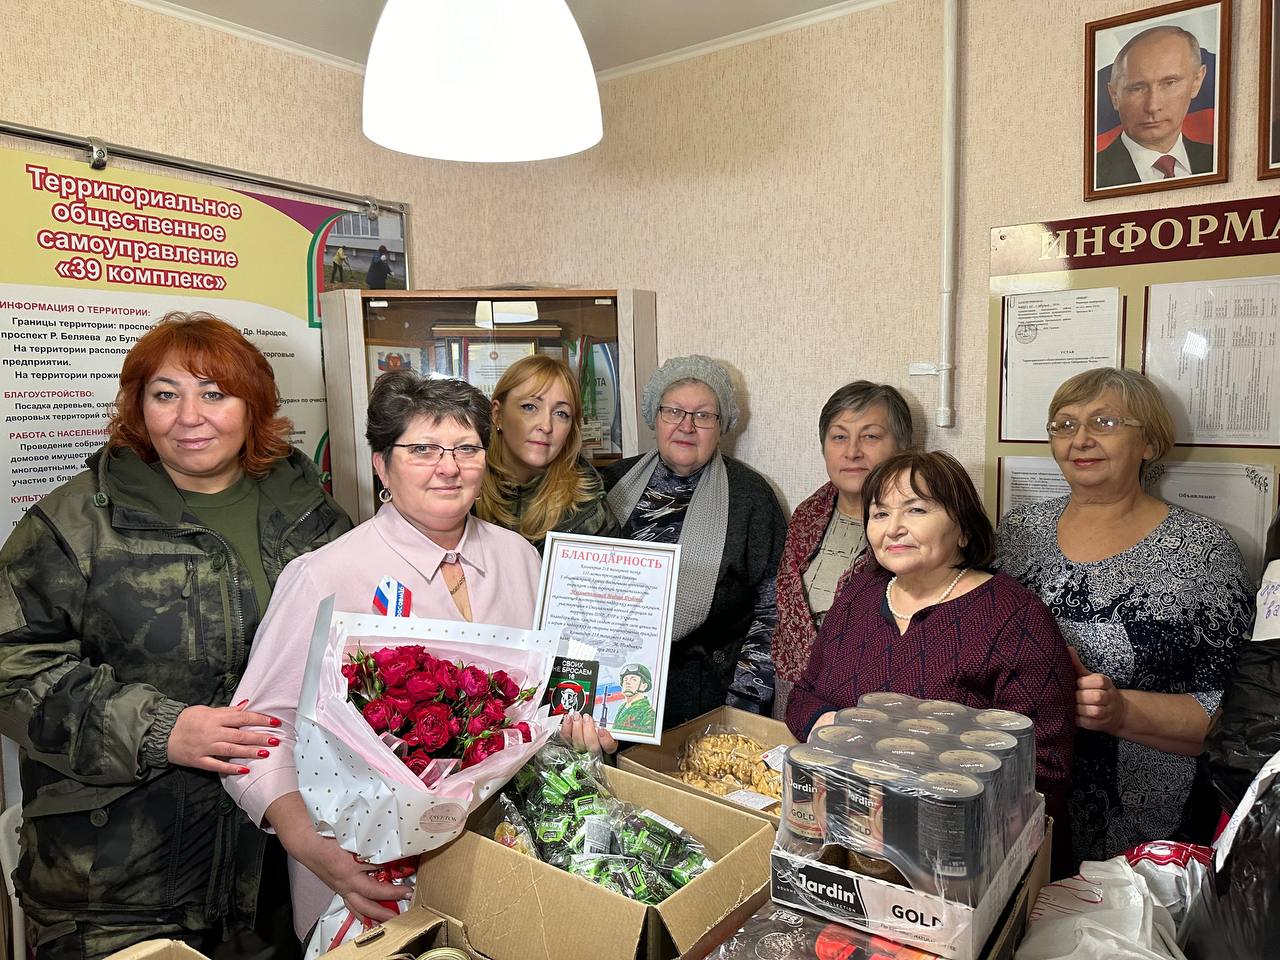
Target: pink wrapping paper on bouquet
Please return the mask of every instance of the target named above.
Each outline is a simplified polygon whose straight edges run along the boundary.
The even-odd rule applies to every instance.
[[[320,604],[300,696],[295,757],[301,795],[320,833],[332,833],[344,849],[373,864],[384,864],[440,847],[461,833],[468,814],[503,785],[543,745],[556,727],[541,701],[559,639],[559,631],[534,631],[472,623],[334,612],[332,596]],[[374,730],[348,698],[348,681],[341,671],[349,652],[407,645],[422,646],[435,657],[477,666],[488,672],[504,669],[520,688],[537,688],[531,699],[508,707],[508,718],[529,723],[530,742],[508,729],[506,747],[467,768],[454,767],[429,785],[408,768],[385,738]]]

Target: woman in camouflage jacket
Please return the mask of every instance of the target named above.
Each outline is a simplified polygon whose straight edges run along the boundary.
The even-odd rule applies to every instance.
[[[270,364],[234,327],[206,314],[170,314],[137,342],[125,359],[109,440],[81,472],[27,511],[0,552],[0,731],[20,744],[24,819],[16,884],[34,932],[39,960],[96,957],[154,937],[172,937],[209,950],[227,931],[252,920],[264,837],[225,795],[218,774],[248,770],[278,739],[241,729],[273,718],[229,705],[271,588],[286,563],[350,530],[349,518],[323,492],[310,461],[288,445],[290,423],[277,417],[279,398]]]

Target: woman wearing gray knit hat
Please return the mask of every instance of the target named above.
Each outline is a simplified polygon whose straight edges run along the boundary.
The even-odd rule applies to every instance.
[[[774,614],[772,586],[786,533],[785,515],[764,477],[744,464],[719,453],[718,440],[736,424],[740,411],[725,367],[708,357],[695,355],[669,359],[654,373],[642,395],[642,414],[656,434],[657,451],[621,461],[602,471],[610,507],[629,539],[682,544],[682,553],[663,728],[680,724],[726,702],[760,712],[772,696],[772,667],[767,658]],[[741,656],[744,667],[734,679]],[[753,623],[758,612],[765,620]]]

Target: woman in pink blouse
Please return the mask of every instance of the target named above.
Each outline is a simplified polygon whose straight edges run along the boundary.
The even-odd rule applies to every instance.
[[[380,922],[395,914],[377,902],[409,898],[409,892],[393,884],[376,882],[334,839],[317,834],[301,798],[293,758],[296,712],[302,676],[317,605],[332,593],[339,611],[373,611],[374,591],[386,576],[403,584],[413,615],[529,628],[533,617],[539,567],[538,553],[522,536],[468,515],[480,491],[490,427],[488,400],[476,388],[457,380],[430,380],[408,370],[388,373],[378,379],[369,401],[366,436],[371,446],[383,504],[376,516],[336,541],[289,564],[280,577],[233,703],[245,700],[256,710],[282,719],[282,725],[269,731],[281,741],[245,775],[223,779],[228,793],[256,823],[274,830],[288,853],[296,932],[303,939],[337,891],[354,913]]]

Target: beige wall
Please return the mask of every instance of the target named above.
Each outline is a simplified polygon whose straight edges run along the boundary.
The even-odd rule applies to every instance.
[[[962,25],[959,310],[956,428],[932,428],[935,383],[905,376],[908,361],[934,359],[937,329],[941,0],[904,0],[601,85],[606,139],[577,158],[507,167],[471,167],[405,158],[365,143],[359,132],[360,77],[113,0],[43,0],[23,11],[22,37],[10,32],[0,70],[0,117],[331,187],[410,201],[417,282],[424,287],[530,279],[598,286],[641,286],[659,291],[659,353],[705,352],[724,360],[742,376],[749,415],[732,451],[771,476],[792,507],[824,478],[816,438],[816,414],[831,389],[856,376],[893,382],[909,395],[927,445],[952,450],[978,475],[984,454],[989,227],[1035,219],[1198,203],[1275,191],[1255,180],[1258,3],[1235,3],[1230,184],[1084,204],[1081,200],[1082,22],[1152,5],[1148,0],[966,0]]]

